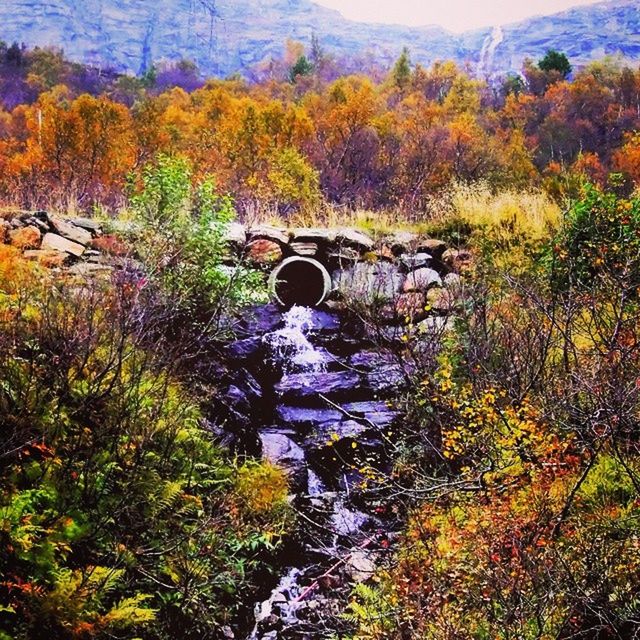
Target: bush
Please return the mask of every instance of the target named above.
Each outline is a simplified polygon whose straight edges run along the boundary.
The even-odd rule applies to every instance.
[[[547,260],[557,286],[565,290],[574,287],[584,289],[611,284],[621,288],[628,295],[636,295],[640,285],[640,198],[634,197],[628,199],[619,197],[612,191],[603,191],[591,185],[587,185],[580,200],[574,203],[566,215],[562,229],[548,249]]]
[[[122,274],[111,283],[88,285],[73,281],[41,281],[35,268],[0,246],[0,412],[1,437],[0,500],[0,636],[14,639],[140,637],[151,639],[219,637],[220,630],[251,597],[256,571],[263,571],[264,551],[276,545],[287,517],[282,496],[287,484],[275,469],[254,464],[256,478],[266,475],[277,491],[262,494],[258,513],[247,502],[244,519],[237,519],[235,485],[247,474],[225,458],[203,425],[197,403],[174,376],[170,343],[157,339],[164,317],[155,317],[151,293],[139,276]],[[1,259],[7,251],[12,262]]]
[[[146,167],[143,173],[141,189],[131,199],[135,220],[141,227],[138,239],[138,249],[151,279],[163,290],[171,306],[180,317],[214,334],[223,328],[222,316],[230,317],[236,309],[250,302],[258,302],[266,299],[266,287],[262,275],[241,265],[227,267],[228,247],[225,241],[225,231],[236,215],[230,197],[217,194],[211,179],[205,178],[192,187],[192,175],[188,164],[184,159],[160,156],[157,162]]]

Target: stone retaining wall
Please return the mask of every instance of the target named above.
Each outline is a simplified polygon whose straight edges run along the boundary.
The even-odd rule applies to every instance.
[[[263,225],[247,228],[237,223],[229,225],[226,237],[230,251],[228,258],[229,265],[245,262],[268,272],[288,257],[299,256],[314,258],[324,265],[332,276],[333,289],[330,304],[351,299],[366,304],[383,303],[382,312],[392,321],[406,317],[419,320],[435,314],[448,312],[455,301],[460,282],[459,274],[470,266],[472,258],[470,252],[451,249],[442,241],[406,232],[399,232],[377,240],[359,230],[348,228],[285,228]],[[10,244],[22,250],[25,257],[51,268],[63,268],[78,275],[90,276],[110,272],[125,259],[118,256],[118,239],[112,236],[104,236],[100,222],[85,218],[65,218],[42,211],[20,213],[8,220],[0,219],[0,243]]]

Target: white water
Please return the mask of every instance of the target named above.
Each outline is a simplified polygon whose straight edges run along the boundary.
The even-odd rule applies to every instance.
[[[313,312],[309,307],[293,306],[283,317],[285,325],[282,329],[266,335],[264,339],[268,343],[274,359],[282,364],[285,373],[308,372],[320,372],[326,369],[328,359],[325,352],[317,349],[312,345],[307,337],[307,333],[312,326]]]
[[[269,617],[273,612],[275,606],[280,605],[280,617],[286,625],[296,621],[296,614],[297,606],[296,598],[300,595],[301,589],[298,583],[298,579],[300,575],[300,570],[293,568],[281,579],[278,585],[272,592],[269,598],[255,606],[255,615],[256,623],[252,633],[248,636],[247,640],[257,640],[259,637],[259,625],[261,621]]]
[[[495,26],[492,30],[491,34],[486,38],[481,50],[477,73],[479,77],[486,77],[492,74],[496,49],[504,41],[504,33],[501,26]]]

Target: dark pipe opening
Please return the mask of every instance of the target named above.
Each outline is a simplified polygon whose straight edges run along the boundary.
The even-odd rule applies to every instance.
[[[275,300],[285,307],[296,305],[313,307],[321,303],[326,297],[330,290],[330,278],[325,268],[315,260],[299,258],[294,258],[284,262],[275,269],[272,275],[271,287]]]

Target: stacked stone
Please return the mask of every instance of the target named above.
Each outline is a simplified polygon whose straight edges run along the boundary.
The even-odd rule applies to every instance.
[[[91,275],[111,271],[112,267],[100,251],[95,248],[95,241],[103,235],[100,224],[94,220],[85,218],[65,218],[42,211],[23,212],[13,216],[8,220],[0,219],[0,243],[8,244],[22,251],[25,258],[52,269],[66,267],[73,273],[80,275]]]
[[[310,228],[289,229],[266,225],[248,228],[236,224],[230,228],[227,238],[234,251],[233,260],[245,259],[255,267],[271,270],[288,257],[297,256],[316,259],[332,273],[333,290],[332,301],[357,301],[364,304],[381,306],[383,319],[391,323],[419,322],[435,315],[448,315],[458,303],[461,284],[460,274],[472,266],[472,254],[468,251],[448,248],[445,242],[407,232],[398,232],[377,242],[361,231],[348,228],[332,229]]]

